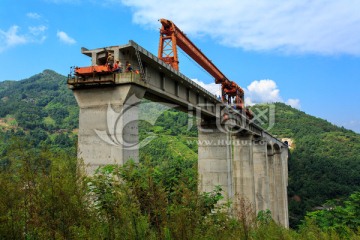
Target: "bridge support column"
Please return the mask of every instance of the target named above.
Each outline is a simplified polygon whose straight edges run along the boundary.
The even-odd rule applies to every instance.
[[[250,204],[254,212],[256,212],[256,201],[255,192],[254,177],[253,154],[252,149],[253,135],[234,135],[233,138],[233,170],[234,188],[235,196],[234,203],[235,205],[240,204],[239,200],[243,199]]]
[[[272,217],[275,221],[278,212],[277,205],[277,200],[275,192],[276,189],[275,172],[274,155],[272,146],[268,144],[267,147],[268,168],[269,184],[269,194],[270,204],[270,208],[272,215]]]
[[[200,180],[199,189],[200,192],[212,192],[216,186],[220,185],[224,192],[223,194],[225,198],[224,201],[232,199],[233,195],[232,187],[231,165],[232,147],[230,133],[225,132],[217,128],[216,124],[205,123],[198,125],[198,164],[199,182]]]
[[[259,140],[261,141],[253,141],[253,157],[255,186],[256,204],[256,212],[263,210],[270,209],[269,186],[268,172],[267,151],[267,145],[266,141]]]
[[[277,209],[278,209],[276,217],[275,215],[275,220],[280,224],[286,227],[290,226],[289,225],[288,220],[288,216],[287,193],[287,158],[288,152],[287,154],[287,149],[282,149],[278,148],[274,156],[275,172],[275,176],[276,186],[275,191],[277,202]]]
[[[100,166],[108,164],[116,164],[123,165],[129,158],[138,161],[138,109],[136,105],[144,95],[146,89],[133,85],[119,85],[114,87],[83,89],[74,89],[73,91],[78,104],[80,108],[79,121],[78,146],[78,159],[84,161],[85,167],[85,174],[93,174],[96,169]]]
[[[286,148],[281,148],[281,153],[282,173],[282,192],[283,200],[281,203],[283,204],[282,209],[283,207],[283,215],[282,219],[284,219],[280,222],[284,227],[288,228],[289,227],[289,223],[288,204],[288,197],[287,193],[288,179],[288,149]]]

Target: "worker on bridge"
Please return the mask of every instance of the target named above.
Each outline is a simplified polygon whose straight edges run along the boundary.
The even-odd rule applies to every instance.
[[[126,65],[125,68],[126,66],[125,71],[128,72],[132,72],[133,70],[132,66],[131,65],[128,61],[126,61]]]
[[[108,55],[106,64],[107,64],[109,70],[112,71],[114,63],[114,57],[110,52]]]
[[[122,73],[122,63],[118,60],[117,59],[114,65],[113,72],[118,73]]]

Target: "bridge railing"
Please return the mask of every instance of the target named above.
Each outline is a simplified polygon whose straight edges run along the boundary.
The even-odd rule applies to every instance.
[[[83,75],[75,75],[71,76],[69,75],[67,79],[67,84],[73,88],[89,85],[96,85],[113,84],[111,85],[130,83],[137,83],[135,84],[146,86],[146,83],[142,81],[140,74],[139,74],[135,72],[126,72],[122,73],[114,73],[100,74],[102,75],[97,74],[85,76]]]

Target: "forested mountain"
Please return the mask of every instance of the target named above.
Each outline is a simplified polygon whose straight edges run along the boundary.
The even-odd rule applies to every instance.
[[[293,147],[290,151],[289,162],[289,185],[288,189],[290,216],[290,221],[293,227],[298,224],[300,219],[302,219],[306,211],[310,211],[320,207],[328,200],[333,199],[341,199],[360,189],[360,135],[344,128],[336,126],[325,120],[308,115],[303,112],[281,103],[275,103],[275,126],[269,131],[279,138],[290,138],[294,140]],[[261,106],[257,105],[256,108],[267,108],[268,105]]]
[[[328,200],[345,198],[355,191],[360,190],[360,135],[348,130],[336,126],[324,120],[312,116],[281,103],[275,103],[275,126],[268,131],[279,138],[290,138],[294,141],[289,160],[289,185],[288,189],[291,227],[299,224],[305,213],[323,205]],[[49,149],[54,152],[65,152],[75,157],[78,122],[78,108],[72,92],[66,87],[66,77],[62,76],[51,70],[46,70],[41,73],[24,80],[0,82],[0,167],[5,168],[11,160],[8,153],[12,143],[11,139],[15,137],[27,145],[26,147],[36,152],[40,149]],[[171,109],[164,112],[157,120],[154,126],[144,122],[140,123],[140,137],[143,138],[150,133],[158,136],[140,151],[141,161],[150,163],[150,165],[157,166],[158,174],[163,175],[168,182],[163,184],[173,189],[183,179],[196,179],[197,145],[197,131],[195,127],[188,130],[187,114]],[[196,189],[196,181],[186,182],[192,190]],[[267,108],[269,105],[257,105],[256,108]],[[146,108],[140,108],[142,112],[159,110],[150,110]]]
[[[71,130],[77,128],[78,116],[78,111],[76,102],[70,90],[68,90],[65,77],[50,70],[46,70],[41,73],[21,81],[10,81],[0,82],[0,98],[1,102],[0,117],[4,119],[7,115],[10,118],[14,117],[21,128],[32,130],[38,128],[50,130],[57,129],[64,129]]]
[[[0,82],[0,137],[7,139],[14,135],[24,138],[25,141],[36,146],[41,145],[50,145],[54,147],[73,149],[76,136],[73,132],[77,129],[78,121],[78,108],[74,97],[67,87],[65,77],[50,70],[46,70],[23,81],[10,81]]]

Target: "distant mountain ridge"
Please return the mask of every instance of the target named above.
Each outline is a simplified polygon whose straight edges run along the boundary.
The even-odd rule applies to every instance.
[[[67,87],[65,77],[51,70],[44,70],[44,71],[29,78],[19,81],[10,81],[0,82],[0,99],[1,103],[0,114],[0,118],[5,118],[6,116],[15,117],[21,128],[28,129],[42,128],[46,130],[56,126],[52,123],[55,121],[58,128],[71,130],[77,128],[78,120],[78,111],[76,102],[74,97]]]
[[[65,77],[51,70],[44,70],[44,71],[29,78],[19,81],[8,81],[0,82],[0,101],[1,105],[0,112],[0,148],[0,156],[6,156],[6,150],[11,141],[9,141],[13,136],[17,136],[31,147],[49,146],[54,149],[62,149],[75,155],[75,144],[77,137],[72,131],[78,127],[78,108],[73,94],[68,90]]]
[[[360,135],[341,127],[336,126],[325,120],[311,116],[303,112],[281,103],[274,103],[275,109],[275,125],[268,131],[279,138],[290,138],[294,140],[295,148],[291,150],[289,161],[289,194],[290,220],[293,227],[303,218],[305,212],[323,204],[326,200],[345,197],[360,189]],[[46,70],[22,81],[8,81],[0,82],[0,166],[2,160],[6,159],[7,140],[12,136],[17,136],[37,147],[50,146],[55,149],[67,149],[75,155],[76,131],[78,127],[78,107],[72,92],[67,88],[66,77],[51,70]],[[147,160],[161,164],[166,164],[165,159],[178,159],[179,164],[184,163],[188,167],[196,167],[197,151],[196,141],[187,141],[197,139],[197,131],[195,127],[188,132],[187,125],[187,114],[171,109],[160,116],[154,126],[144,123],[140,123],[140,137],[150,132],[159,136],[143,149],[140,153],[142,160]],[[270,107],[266,104],[256,105],[258,109]],[[155,150],[160,147],[163,151]]]

